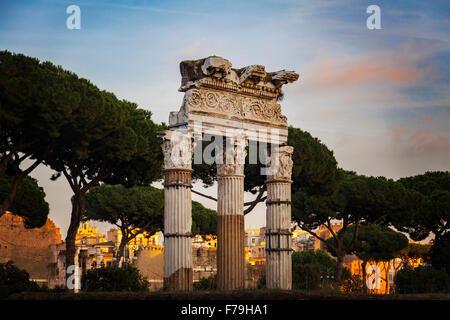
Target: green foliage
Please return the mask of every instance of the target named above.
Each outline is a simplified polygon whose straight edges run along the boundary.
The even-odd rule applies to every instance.
[[[399,179],[400,183],[413,192],[414,196],[409,199],[410,208],[409,209],[412,215],[410,219],[400,221],[396,227],[401,231],[408,232],[412,239],[417,240],[423,240],[432,233],[435,235],[436,240],[447,232],[450,227],[449,221],[450,219],[450,171],[438,171],[436,172],[426,172],[425,174]]]
[[[409,263],[409,259],[411,259],[415,260],[420,258],[427,262],[430,260],[431,246],[431,245],[420,244],[416,243],[408,243],[407,247],[400,251],[400,256],[404,264],[408,265]]]
[[[437,242],[435,242],[431,250],[431,262],[432,266],[438,269],[442,269],[446,271],[449,276],[450,274],[450,232],[448,232],[440,238]]]
[[[321,287],[325,287],[327,284],[331,283],[337,266],[336,261],[330,257],[327,253],[321,250],[304,250],[306,251],[294,252],[292,255],[292,266],[293,288],[303,290],[315,290]]]
[[[40,63],[37,59],[2,51],[0,58],[0,173],[7,169],[10,175],[21,178],[32,170],[33,166],[23,171],[18,167],[24,159],[32,159],[36,165],[42,162],[57,172],[51,178],[55,179],[64,174],[74,194],[70,224],[66,239],[66,260],[68,264],[73,264],[75,234],[84,213],[84,196],[89,189],[103,181],[127,186],[148,185],[155,180],[161,178],[163,157],[160,146],[161,142],[155,134],[165,126],[156,125],[151,119],[151,112],[137,108],[136,104],[123,100],[119,100],[114,94],[101,90],[87,80],[48,62]],[[8,198],[0,199],[2,212],[10,206],[10,199],[17,184],[14,184]]]
[[[266,278],[265,273],[258,279],[257,284],[257,289],[262,289],[266,288]]]
[[[107,222],[124,227],[130,230],[140,228],[152,234],[157,231],[163,230],[164,208],[164,190],[150,186],[144,187],[139,186],[128,188],[121,185],[112,185],[104,184],[92,188],[86,195],[86,208],[84,220],[95,220]],[[217,215],[215,211],[204,207],[203,205],[195,201],[192,201],[192,234],[215,234],[217,231]]]
[[[0,172],[5,172],[9,175],[16,178],[18,183],[40,163],[53,158],[53,152],[57,146],[63,144],[72,137],[71,132],[67,132],[67,127],[73,118],[73,111],[80,101],[80,95],[71,85],[75,76],[71,73],[63,70],[47,62],[41,63],[36,59],[19,54],[13,54],[7,51],[0,51]],[[8,210],[11,201],[3,195],[0,199],[1,210]],[[8,194],[14,199],[15,183]],[[32,164],[27,167],[23,166],[25,160],[31,160]]]
[[[349,247],[355,233],[355,226],[351,226],[346,230],[343,238],[344,250],[349,254],[354,254],[364,261],[388,261],[399,256],[401,251],[405,249],[408,245],[408,240],[406,236],[388,227],[376,224],[366,226],[364,225],[359,227],[355,242],[351,248]],[[334,248],[336,247],[336,238],[331,238],[327,240],[327,243],[331,254],[336,255]]]
[[[293,199],[293,211],[294,217],[301,225],[311,230],[333,219],[342,220],[347,225],[353,224],[365,221],[370,222],[379,220],[387,223],[396,217],[402,215],[405,219],[405,205],[406,191],[402,185],[392,180],[381,177],[368,177],[340,170],[338,175],[341,179],[337,186],[336,191],[330,196],[321,193],[317,194],[308,195],[304,193],[296,194],[299,197]]]
[[[199,234],[203,235],[212,234],[217,234],[217,214],[215,210],[209,209],[205,207],[200,203],[192,200],[192,234]]]
[[[136,186],[136,187],[127,188],[122,185],[114,185],[102,184],[102,185],[94,187],[86,194],[85,220],[94,220],[108,222],[115,225],[119,225],[130,230],[137,228],[144,230],[151,234],[163,229],[164,209],[164,191],[151,186],[143,187]]]
[[[310,193],[321,193],[330,194],[334,189],[337,182],[337,163],[332,152],[323,144],[317,138],[313,138],[310,134],[294,127],[289,127],[288,134],[288,145],[294,146],[293,163],[294,161],[292,180],[294,181],[292,187],[293,193],[301,189]],[[257,164],[250,164],[250,153],[247,151],[246,164],[244,170],[245,177],[244,186],[244,190],[255,193],[259,187],[263,186],[266,177],[261,174],[261,168],[265,167],[265,158],[259,159]],[[217,180],[215,164],[210,165],[204,163],[193,166],[193,179],[201,180],[206,186],[211,185]],[[250,140],[247,150],[251,147],[258,155],[260,152],[259,145]],[[204,148],[211,142],[203,140],[202,144],[197,145],[198,148]]]
[[[46,222],[49,212],[49,206],[45,199],[45,193],[42,187],[39,187],[37,180],[28,176],[22,182],[19,186],[17,192],[15,199],[12,203],[8,210],[14,214],[18,215],[24,218],[25,227],[29,228],[42,227]],[[0,173],[0,199],[4,199],[10,191],[13,177]]]
[[[407,293],[450,293],[450,276],[443,270],[439,270],[432,267],[426,267],[420,266],[414,269],[407,267],[397,272],[394,281],[396,289],[396,293],[404,294]]]
[[[62,133],[64,126],[70,121],[72,109],[79,99],[77,92],[70,91],[68,86],[73,74],[53,65],[49,62],[41,63],[37,59],[18,54],[13,54],[7,51],[0,51],[0,125],[1,131],[0,154],[13,150],[24,152],[34,158],[41,157]]]
[[[126,245],[139,234],[146,232],[151,235],[158,231],[162,230],[164,225],[164,191],[150,186],[142,187],[138,186],[127,188],[122,185],[113,185],[104,184],[92,188],[86,195],[86,200],[84,220],[94,220],[108,222],[119,227],[121,231],[122,236],[116,256],[115,265],[119,265],[121,259]]]
[[[346,293],[364,293],[365,289],[365,285],[363,280],[361,276],[356,274],[355,275],[351,275],[345,278],[342,282],[342,291]]]
[[[121,268],[117,267],[111,267],[88,270],[86,274],[82,278],[82,291],[107,292],[121,291],[136,292],[148,292],[149,282],[140,274],[138,269],[130,265]]]
[[[5,263],[0,263],[0,298],[4,298],[12,294],[17,293],[28,291],[39,291],[38,285],[34,282],[29,280],[29,275],[27,271],[18,268],[12,261],[9,261]]]
[[[330,197],[319,194],[308,195],[298,194],[293,195],[293,214],[300,227],[306,230],[313,230],[321,225],[328,225],[333,220],[340,220],[343,224],[342,228],[336,239],[326,242],[329,251],[337,257],[340,264],[345,254],[349,254],[353,249],[355,237],[350,235],[344,236],[351,225],[376,222],[388,224],[401,218],[407,219],[405,208],[405,200],[407,192],[401,184],[392,180],[381,177],[368,177],[350,172],[339,170],[340,181],[335,192]],[[336,281],[340,281],[340,268],[337,268]],[[351,229],[354,235],[356,229]]]
[[[204,277],[202,278],[197,282],[196,282],[193,284],[194,290],[205,290],[210,291],[208,290],[213,290],[217,289],[217,276],[215,275],[213,275],[207,278]]]
[[[424,195],[429,195],[433,194],[436,190],[450,190],[450,171],[427,171],[426,173],[419,175],[403,178],[399,179],[399,182],[403,184],[406,188],[415,190],[419,192]]]
[[[311,195],[317,194],[326,195],[330,195],[336,188],[340,178],[337,166],[337,162],[332,151],[327,148],[318,138],[313,137],[307,132],[297,128],[290,126],[288,130],[288,145],[293,146],[294,150],[292,158],[293,162],[292,179],[293,180],[292,189],[293,193],[299,190],[301,190]]]

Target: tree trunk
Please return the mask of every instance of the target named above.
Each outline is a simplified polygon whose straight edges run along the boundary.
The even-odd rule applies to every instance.
[[[123,256],[124,251],[125,247],[128,242],[128,237],[126,233],[122,232],[122,236],[121,240],[116,257],[116,262],[115,260],[114,266],[118,267],[120,263],[120,260]]]
[[[5,158],[1,161],[0,166],[0,173],[4,172],[6,169],[9,162],[12,158],[18,151],[23,145],[23,138],[21,138],[15,146],[16,147],[13,147]]]
[[[387,268],[386,266],[386,262],[384,263],[385,271],[385,278],[386,276],[385,281],[386,285],[385,286],[385,294],[389,294],[390,293],[389,290],[389,275],[390,265],[390,261],[387,262]]]
[[[70,225],[68,229],[67,234],[65,241],[66,245],[66,252],[65,256],[66,260],[66,270],[70,265],[75,265],[75,261],[76,247],[75,242],[77,231],[81,222],[84,211],[84,194],[80,192],[76,194],[75,193],[72,205],[71,220]],[[67,279],[67,273],[66,275],[66,281]]]
[[[335,276],[335,283],[337,287],[335,288],[340,289],[341,284],[343,269],[343,262],[345,254],[344,250],[343,249],[343,236],[345,232],[345,228],[343,227],[342,232],[343,230],[342,234],[336,236],[336,250],[337,264]]]
[[[335,283],[336,289],[339,289],[340,287],[343,270],[343,266],[344,254],[340,251],[342,250],[338,250],[336,251],[337,257],[337,263],[335,275]]]
[[[366,278],[367,277],[366,270],[367,260],[363,260],[362,265],[361,263],[362,270],[363,286],[364,293],[368,294],[367,293],[367,291],[368,287],[367,289]]]

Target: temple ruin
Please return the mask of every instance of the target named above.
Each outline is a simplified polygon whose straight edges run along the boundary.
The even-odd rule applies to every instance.
[[[164,253],[164,287],[170,290],[191,290],[193,285],[191,230],[191,188],[192,162],[197,160],[196,146],[209,135],[223,137],[223,142],[214,150],[218,181],[217,211],[218,215],[217,234],[217,284],[219,289],[244,289],[244,167],[248,143],[252,141],[270,144],[270,151],[265,159],[267,195],[266,206],[266,284],[268,288],[290,289],[292,284],[291,255],[291,177],[293,148],[287,145],[288,124],[286,118],[281,112],[282,85],[298,80],[299,75],[292,71],[266,72],[263,65],[253,65],[238,69],[233,68],[229,61],[217,56],[211,56],[203,59],[180,62],[180,69],[182,77],[180,91],[185,93],[180,111],[170,113],[168,130],[159,133],[163,139],[165,204],[164,211],[165,248]]]

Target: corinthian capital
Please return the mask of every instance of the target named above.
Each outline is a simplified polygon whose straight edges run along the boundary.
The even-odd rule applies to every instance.
[[[268,176],[268,180],[275,179],[291,180],[293,161],[292,162],[293,146],[281,146],[276,148],[274,153],[268,158],[267,166],[269,167]]]
[[[247,153],[246,148],[248,141],[243,133],[238,133],[232,137],[233,144],[229,145],[227,139],[227,144],[224,151],[224,163],[221,164],[217,163],[217,172],[219,176],[230,175],[244,175],[244,170],[245,160]]]
[[[191,134],[185,130],[167,130],[159,133],[158,132],[158,136],[163,139],[162,149],[164,156],[164,163],[165,169],[178,168],[191,168],[192,162],[193,140]]]

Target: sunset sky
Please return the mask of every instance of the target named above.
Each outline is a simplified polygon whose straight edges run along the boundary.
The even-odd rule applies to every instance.
[[[226,58],[237,68],[253,64],[265,65],[267,71],[294,70],[300,74],[300,81],[284,86],[285,97],[281,104],[289,124],[310,132],[333,150],[340,167],[366,175],[385,176],[393,179],[423,173],[428,170],[450,170],[450,1],[253,1],[49,1],[1,1],[0,6],[0,48],[50,61],[89,79],[100,88],[114,93],[120,98],[136,102],[140,107],[151,110],[156,122],[168,121],[169,111],[179,110],[183,94],[177,91],[180,84],[179,61],[216,55]],[[42,166],[32,174],[44,188],[51,208],[50,218],[59,226],[64,237],[69,223],[71,190],[63,178],[55,182],[50,181],[51,171]],[[81,30],[70,30],[66,28],[67,8],[72,3],[81,8]],[[366,26],[368,5],[378,5],[381,9],[381,30],[369,30]],[[246,216],[246,228],[257,228],[265,224],[264,207],[261,203],[254,212]],[[214,209],[215,203],[193,195],[195,199]],[[103,232],[110,227],[96,223]],[[207,191],[214,195],[216,188]]]

